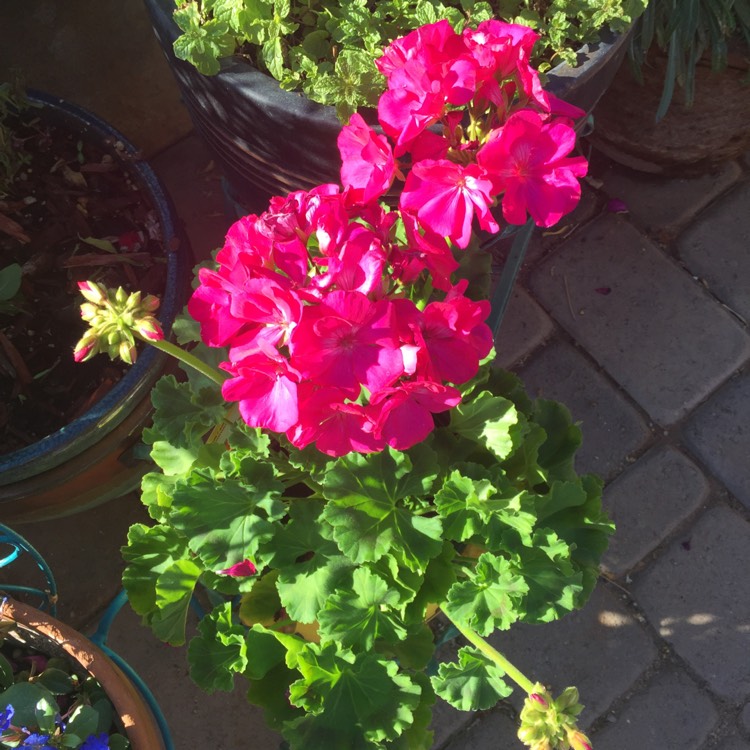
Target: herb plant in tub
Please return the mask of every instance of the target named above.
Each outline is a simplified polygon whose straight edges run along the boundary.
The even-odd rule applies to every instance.
[[[536,36],[527,28],[492,21],[457,35],[447,22],[431,23],[392,43],[378,63],[390,86],[378,103],[382,136],[355,115],[340,137],[343,188],[330,184],[272,199],[268,210],[233,224],[213,266],[204,268],[178,333],[187,350],[160,338],[153,302],[83,282],[83,317],[91,325],[76,349],[78,359],[130,350],[139,337],[187,364],[185,382],[166,377],[154,388],[155,424],[144,434],[159,470],[144,477],[142,498],[154,522],[132,526],[126,548],[124,582],[132,606],[165,642],[183,643],[190,601],[194,596],[208,609],[189,648],[192,677],[207,690],[231,690],[237,673],[249,680],[249,695],[295,750],[429,750],[431,707],[440,698],[463,710],[488,709],[518,686],[527,695],[518,736],[528,747],[584,750],[591,745],[575,724],[581,708],[574,687],[558,696],[525,675],[485,639],[517,622],[548,623],[583,605],[597,580],[598,562],[613,528],[601,509],[601,481],[576,474],[572,463],[581,435],[563,405],[528,399],[516,377],[492,368],[494,333],[485,321],[490,311],[485,289],[466,283],[486,259],[472,244],[473,221],[490,234],[506,223],[549,226],[575,207],[586,160],[573,155],[575,110],[544,93],[528,58]],[[437,606],[468,642],[452,661],[427,674],[436,643],[427,619]],[[400,186],[397,208],[379,201],[394,182]]]

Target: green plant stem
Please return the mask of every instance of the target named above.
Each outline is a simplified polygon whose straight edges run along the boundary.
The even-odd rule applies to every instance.
[[[509,677],[528,694],[533,693],[536,685],[511,663],[508,659],[474,631],[454,620],[443,609],[443,612],[461,634],[499,667],[503,670],[505,674]]]
[[[187,365],[193,368],[221,386],[228,376],[209,366],[193,355],[173,343],[163,339],[158,341],[154,341],[141,337],[145,341],[154,347],[177,359]]]

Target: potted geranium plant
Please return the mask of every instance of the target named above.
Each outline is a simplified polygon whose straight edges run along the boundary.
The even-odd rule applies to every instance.
[[[462,710],[486,709],[511,692],[513,681],[527,694],[518,737],[530,747],[586,750],[591,744],[575,725],[580,707],[574,687],[555,698],[490,645],[485,638],[520,621],[544,624],[582,605],[592,590],[612,526],[601,510],[601,480],[575,474],[572,461],[581,436],[563,405],[529,400],[516,377],[492,368],[494,334],[485,321],[490,311],[485,290],[460,278],[478,253],[470,248],[474,218],[482,230],[496,234],[500,223],[550,226],[577,204],[586,161],[570,154],[576,143],[571,117],[582,114],[544,91],[528,57],[535,35],[528,28],[491,21],[458,35],[445,21],[421,27],[390,45],[377,63],[389,84],[378,105],[382,135],[355,114],[340,135],[343,189],[332,183],[274,198],[266,211],[234,223],[214,265],[202,269],[184,321],[176,327],[182,342],[198,341],[190,351],[160,337],[154,302],[84,281],[82,315],[91,324],[76,348],[77,359],[131,350],[138,337],[184,362],[188,379],[163,378],[154,390],[155,424],[144,435],[158,469],[144,478],[141,497],[155,523],[130,528],[123,581],[132,606],[164,641],[182,644],[190,602],[205,610],[189,648],[192,677],[207,690],[232,689],[235,673],[248,678],[250,700],[264,707],[270,724],[281,731],[293,750],[429,749],[431,706],[439,696]],[[438,608],[470,643],[431,677],[424,671],[436,651],[429,620]],[[397,207],[380,202],[393,183],[400,185]]]
[[[336,145],[340,126],[358,106],[374,107],[385,82],[373,62],[384,45],[425,23],[446,19],[459,31],[493,18],[525,24],[539,32],[533,52],[535,65],[549,69],[547,83],[556,94],[589,112],[610,82],[625,54],[629,24],[645,8],[645,0],[609,0],[599,3],[530,3],[525,0],[500,4],[452,0],[388,1],[319,0],[299,3],[264,0],[249,5],[229,0],[202,2],[187,0],[145,0],[154,29],[181,90],[181,95],[196,129],[211,150],[227,181],[229,196],[243,207],[238,214],[261,210],[271,196],[338,180],[340,161]],[[361,112],[373,125],[376,120]]]

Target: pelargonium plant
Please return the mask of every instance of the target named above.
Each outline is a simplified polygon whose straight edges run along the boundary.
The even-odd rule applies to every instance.
[[[574,687],[557,696],[519,671],[499,649],[503,632],[516,622],[545,623],[583,605],[597,580],[598,562],[613,527],[601,510],[601,482],[572,468],[581,434],[561,403],[529,400],[516,376],[492,367],[495,332],[486,324],[491,304],[464,278],[474,222],[487,234],[499,233],[501,223],[551,225],[578,203],[585,159],[570,155],[576,140],[571,118],[581,113],[545,93],[528,58],[536,36],[527,28],[491,21],[457,35],[445,21],[423,27],[390,45],[377,63],[388,84],[378,106],[381,134],[355,115],[341,133],[342,186],[328,184],[272,199],[266,212],[242,218],[231,227],[214,263],[199,270],[198,283],[176,332],[185,349],[160,337],[153,301],[82,282],[83,316],[91,325],[75,353],[80,360],[100,351],[133,357],[137,338],[175,355],[185,366],[185,379],[166,376],[154,387],[154,425],[143,434],[157,469],[144,477],[141,497],[155,523],[133,525],[125,549],[124,584],[133,607],[165,642],[182,644],[191,603],[202,615],[189,649],[192,676],[205,690],[230,690],[238,673],[249,682],[249,695],[294,750],[429,750],[431,707],[438,697],[463,710],[488,709],[519,685],[526,695],[518,737],[534,750],[591,748],[575,722],[581,707]],[[454,660],[440,662],[438,623],[451,625],[467,642]]]

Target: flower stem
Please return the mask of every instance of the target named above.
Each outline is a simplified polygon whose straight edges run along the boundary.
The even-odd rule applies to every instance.
[[[533,693],[536,685],[511,663],[508,659],[474,631],[458,622],[452,618],[443,609],[443,612],[461,634],[499,667],[521,688],[528,694]]]
[[[195,356],[169,341],[162,339],[163,340],[154,341],[141,337],[145,341],[154,347],[177,359],[187,365],[193,368],[216,383],[221,386],[226,379],[228,377],[221,372],[207,365]]]

